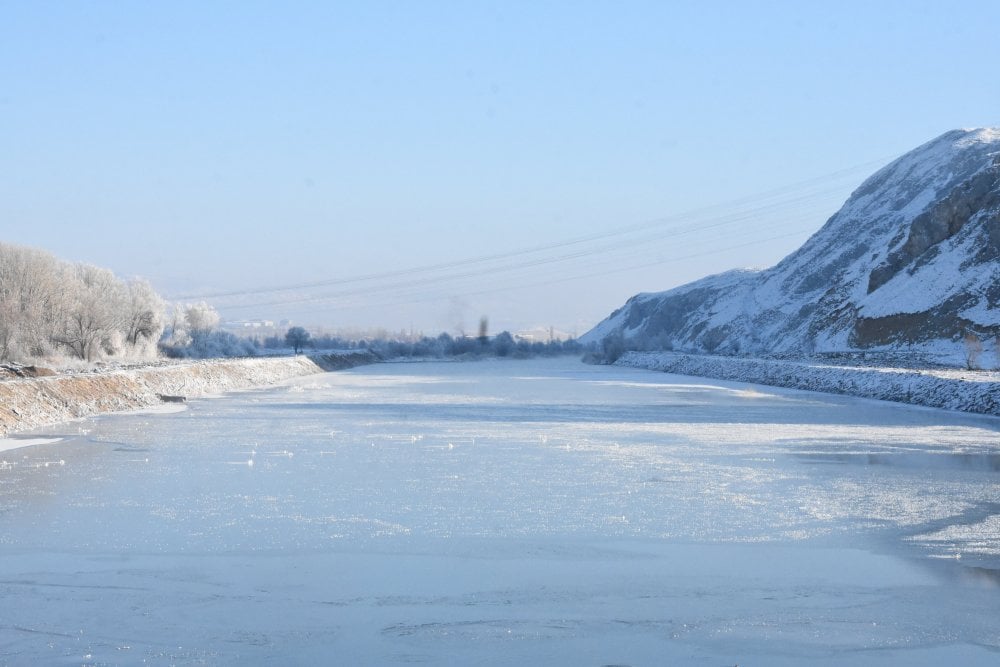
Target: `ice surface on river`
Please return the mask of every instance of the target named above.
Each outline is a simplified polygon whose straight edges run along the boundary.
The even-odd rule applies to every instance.
[[[1000,567],[1000,420],[862,400],[723,383],[559,360],[381,365],[297,379],[279,388],[190,403],[183,413],[116,415],[30,434],[53,442],[4,452],[0,470],[0,664],[666,664],[997,664],[1000,639],[996,568]]]

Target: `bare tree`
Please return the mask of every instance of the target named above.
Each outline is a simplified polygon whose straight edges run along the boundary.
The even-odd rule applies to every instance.
[[[291,328],[287,331],[285,338],[287,344],[293,347],[294,353],[297,354],[309,343],[310,337],[309,332],[299,325]]]
[[[980,357],[983,350],[982,342],[977,335],[971,332],[967,332],[963,338],[965,352],[966,366],[968,370],[976,370],[980,369]]]
[[[480,320],[479,326],[478,339],[481,344],[485,345],[489,341],[488,328],[488,319],[486,316],[482,316]]]

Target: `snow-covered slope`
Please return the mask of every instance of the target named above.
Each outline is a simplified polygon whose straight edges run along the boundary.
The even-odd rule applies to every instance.
[[[0,438],[10,433],[103,413],[132,410],[161,404],[168,397],[193,397],[266,385],[297,376],[342,369],[377,362],[376,358],[368,352],[348,352],[307,356],[243,358],[190,361],[100,373],[94,372],[0,381]],[[0,452],[5,447],[0,441]]]
[[[868,178],[829,221],[805,244],[774,267],[761,271],[728,271],[665,292],[637,295],[580,339],[585,342],[621,341],[627,349],[675,349],[702,352],[766,354],[828,352],[885,348],[929,350],[960,346],[962,337],[969,331],[988,341],[1000,334],[1000,129],[953,130],[901,157]]]

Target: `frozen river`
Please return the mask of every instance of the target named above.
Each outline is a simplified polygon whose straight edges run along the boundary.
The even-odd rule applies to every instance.
[[[1000,420],[863,400],[678,377],[649,371],[589,366],[565,360],[380,365],[298,379],[272,389],[192,402],[180,413],[115,415],[51,428],[32,436],[62,440],[0,453],[0,665],[395,664],[509,665],[1000,665]]]

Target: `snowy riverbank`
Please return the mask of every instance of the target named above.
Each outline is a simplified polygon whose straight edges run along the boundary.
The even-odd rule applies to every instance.
[[[160,405],[171,398],[178,400],[272,384],[292,377],[351,367],[376,361],[372,355],[364,353],[306,356],[254,358],[181,362],[168,365],[95,373],[85,373],[14,380],[0,382],[0,436],[42,426],[103,413],[132,410]]]
[[[647,369],[679,374],[847,395],[1000,416],[1000,374],[993,372],[927,369],[911,369],[828,365],[818,362],[772,360],[732,357],[691,355],[671,352],[628,352],[616,361],[616,365]]]

